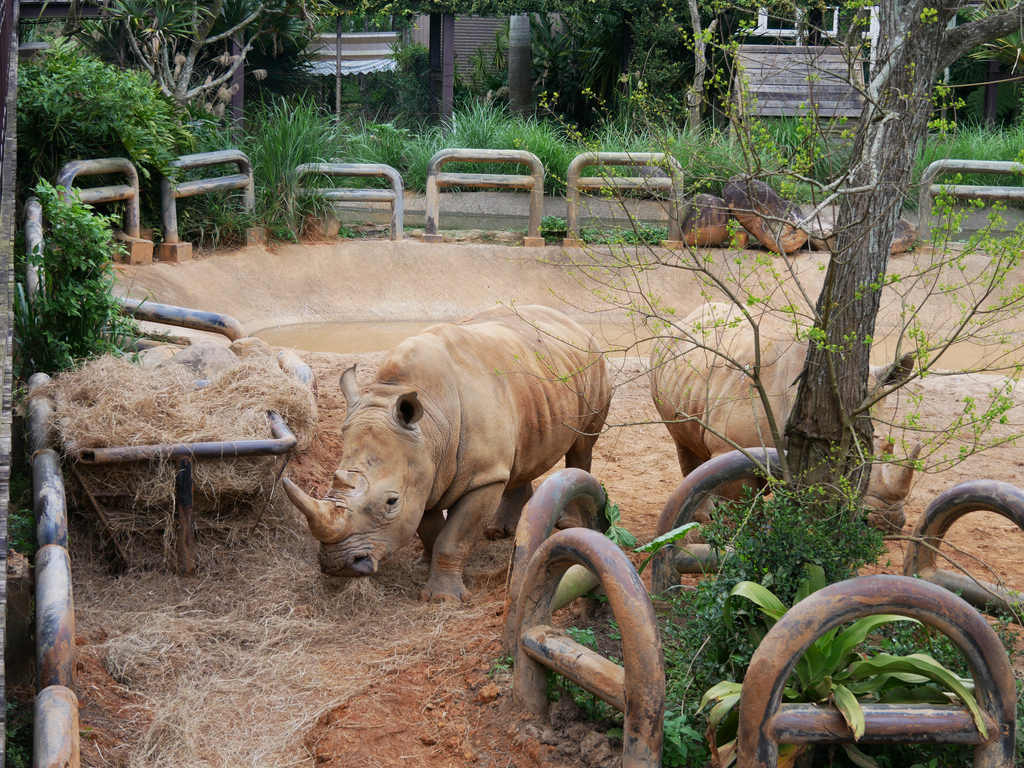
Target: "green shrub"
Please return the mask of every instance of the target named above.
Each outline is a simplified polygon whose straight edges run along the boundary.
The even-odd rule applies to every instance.
[[[61,167],[73,160],[125,157],[134,162],[142,180],[154,179],[178,155],[192,150],[195,139],[183,123],[185,114],[160,93],[146,72],[120,70],[85,54],[72,42],[58,41],[43,55],[18,66],[18,131],[19,177],[22,190],[33,187],[39,178],[53,181]]]
[[[430,94],[429,51],[419,43],[398,47],[395,51],[397,71],[374,73],[366,75],[362,89],[364,113],[370,115],[374,121],[410,121],[414,123],[427,117],[430,113]]]
[[[254,179],[257,193],[256,215],[273,237],[294,240],[303,215],[320,215],[326,204],[314,196],[298,197],[294,171],[301,164],[333,162],[347,152],[346,142],[338,135],[333,115],[307,101],[288,103],[282,99],[275,102],[255,123],[260,127],[245,137],[243,148],[253,164]],[[330,180],[324,177],[315,177],[316,186],[331,186]],[[302,184],[311,183],[308,176]]]
[[[134,321],[120,315],[120,303],[112,292],[116,281],[111,256],[120,246],[112,245],[111,218],[98,215],[74,194],[72,201],[65,201],[57,188],[42,180],[36,190],[42,204],[48,227],[42,252],[25,257],[28,263],[38,269],[41,284],[35,298],[28,296],[24,284],[18,283],[15,306],[14,355],[15,377],[23,379],[38,371],[52,373],[70,368],[86,358],[122,351],[127,336],[134,331]]]

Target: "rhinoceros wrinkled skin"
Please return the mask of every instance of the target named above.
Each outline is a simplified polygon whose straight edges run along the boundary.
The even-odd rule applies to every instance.
[[[758,319],[758,343],[748,320],[730,303],[705,304],[677,323],[675,335],[661,339],[650,353],[651,389],[655,404],[675,444],[681,470],[684,476],[716,455],[735,449],[725,438],[742,448],[776,447],[758,392],[746,372],[755,362],[756,343],[760,345],[761,365],[760,374],[779,433],[783,432],[796,397],[796,381],[802,371],[808,348],[807,341],[797,340],[793,321],[766,313]],[[905,520],[902,506],[910,490],[913,468],[876,463],[872,470],[863,501],[869,508],[868,522],[885,530],[902,527]],[[880,376],[886,388],[905,379],[912,373],[913,361],[909,356],[892,367],[872,366],[868,387],[874,387]],[[892,452],[892,443],[881,444],[875,452],[880,455]],[[916,459],[921,447],[917,445],[910,457]],[[874,408],[880,412],[883,403]]]
[[[468,554],[500,506],[497,527],[513,529],[520,510],[532,491],[530,483],[565,457],[566,466],[590,470],[593,449],[608,411],[612,391],[604,359],[591,333],[559,312],[542,306],[498,307],[454,323],[434,325],[388,352],[367,390],[360,395],[353,366],[342,375],[341,384],[348,408],[343,428],[344,453],[327,498],[315,501],[289,480],[284,484],[291,499],[306,517],[312,533],[321,543],[320,562],[324,573],[353,576],[373,574],[380,562],[419,534],[431,571],[420,596],[421,601],[469,600],[462,573]]]

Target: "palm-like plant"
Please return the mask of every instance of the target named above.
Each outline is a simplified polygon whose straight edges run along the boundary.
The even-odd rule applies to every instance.
[[[980,733],[985,736],[986,729],[973,693],[973,680],[961,678],[927,655],[918,653],[902,656],[881,653],[870,655],[860,648],[865,640],[882,625],[896,621],[917,621],[889,613],[860,618],[845,629],[835,628],[818,638],[798,662],[783,695],[786,702],[833,705],[841,712],[857,740],[865,733],[865,720],[860,701],[868,698],[879,703],[930,703],[949,704],[952,697],[961,700],[972,713]],[[769,589],[757,583],[745,581],[735,585],[725,603],[724,618],[726,622],[741,621],[756,646],[788,609]],[[708,735],[719,756],[719,767],[726,768],[735,761],[739,702],[743,683],[723,680],[705,693],[700,707],[713,703],[709,717]],[[821,566],[807,564],[805,568],[807,574],[795,598],[795,603],[827,585]],[[780,746],[779,767],[790,768],[810,744]],[[877,763],[853,744],[843,744],[843,748],[856,766],[877,767]],[[756,605],[757,613],[750,612],[737,601],[743,597]]]

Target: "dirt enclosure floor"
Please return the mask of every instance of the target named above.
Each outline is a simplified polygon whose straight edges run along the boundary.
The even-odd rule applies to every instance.
[[[482,542],[476,547],[465,576],[473,601],[464,605],[419,605],[416,594],[428,575],[415,540],[367,579],[325,579],[318,570],[315,544],[300,516],[279,494],[262,517],[228,529],[205,527],[198,531],[200,565],[196,577],[182,578],[157,570],[114,571],[93,519],[74,516],[73,572],[77,621],[84,765],[97,766],[235,766],[424,767],[613,766],[615,745],[572,724],[530,720],[515,708],[500,633],[510,541]],[[591,323],[625,324],[628,284],[609,284],[619,258],[607,252],[596,259],[611,269],[597,272],[560,248],[528,249],[476,244],[442,245],[350,241],[216,254],[184,264],[123,268],[121,283],[127,293],[161,302],[234,315],[250,332],[296,322],[453,320],[500,302],[543,303]],[[681,479],[673,448],[653,409],[642,357],[629,350],[612,358],[616,387],[608,432],[597,442],[593,471],[622,509],[623,523],[645,542],[654,536],[658,512]],[[316,495],[325,491],[340,458],[344,402],[337,384],[339,373],[355,361],[365,385],[383,353],[360,354],[302,353],[319,380],[320,428],[313,449],[289,462],[287,474]],[[1024,589],[1024,533],[998,516],[978,513],[958,523],[950,536],[976,573],[982,560],[1014,588]],[[932,497],[962,481],[987,477],[1018,484],[1024,459],[1010,442],[938,471],[918,474],[908,508],[907,533]],[[950,422],[964,408],[964,397],[988,392],[1003,380],[999,373],[929,377],[917,385],[930,423]],[[635,280],[631,290],[662,297],[682,314],[701,303],[700,290],[689,273],[664,269]],[[822,258],[799,253],[790,263],[816,296]],[[1019,395],[997,435],[1020,432],[1024,422]],[[901,573],[903,542],[892,541],[884,572]],[[965,436],[957,435],[935,455],[953,453]],[[792,287],[790,274],[773,291],[781,300]]]

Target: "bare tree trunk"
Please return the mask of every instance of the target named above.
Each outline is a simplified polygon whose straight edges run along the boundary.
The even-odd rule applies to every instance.
[[[881,32],[876,66],[867,88],[867,103],[855,136],[854,163],[841,204],[837,225],[837,242],[816,307],[821,342],[811,345],[786,430],[790,467],[798,487],[820,486],[826,502],[839,497],[838,479],[847,478],[856,491],[868,480],[864,458],[871,450],[872,424],[863,405],[868,397],[868,358],[881,298],[881,279],[887,270],[892,240],[905,197],[911,185],[914,162],[932,110],[932,88],[947,64],[998,28],[1011,28],[1022,19],[1019,4],[1007,13],[949,31],[946,25],[963,3],[884,0],[880,4]]]
[[[509,26],[509,40],[508,57],[509,67],[508,84],[510,105],[513,113],[525,113],[533,110],[533,95],[531,79],[532,56],[530,22],[530,14],[517,14],[510,17]]]
[[[702,26],[697,0],[689,0],[689,8],[693,33],[695,65],[694,79],[687,95],[688,115],[688,126],[691,133],[696,133],[700,130],[702,110],[704,99],[704,83],[707,67],[706,53],[707,47],[703,33]],[[708,35],[712,34],[717,23],[717,18],[709,24]]]

